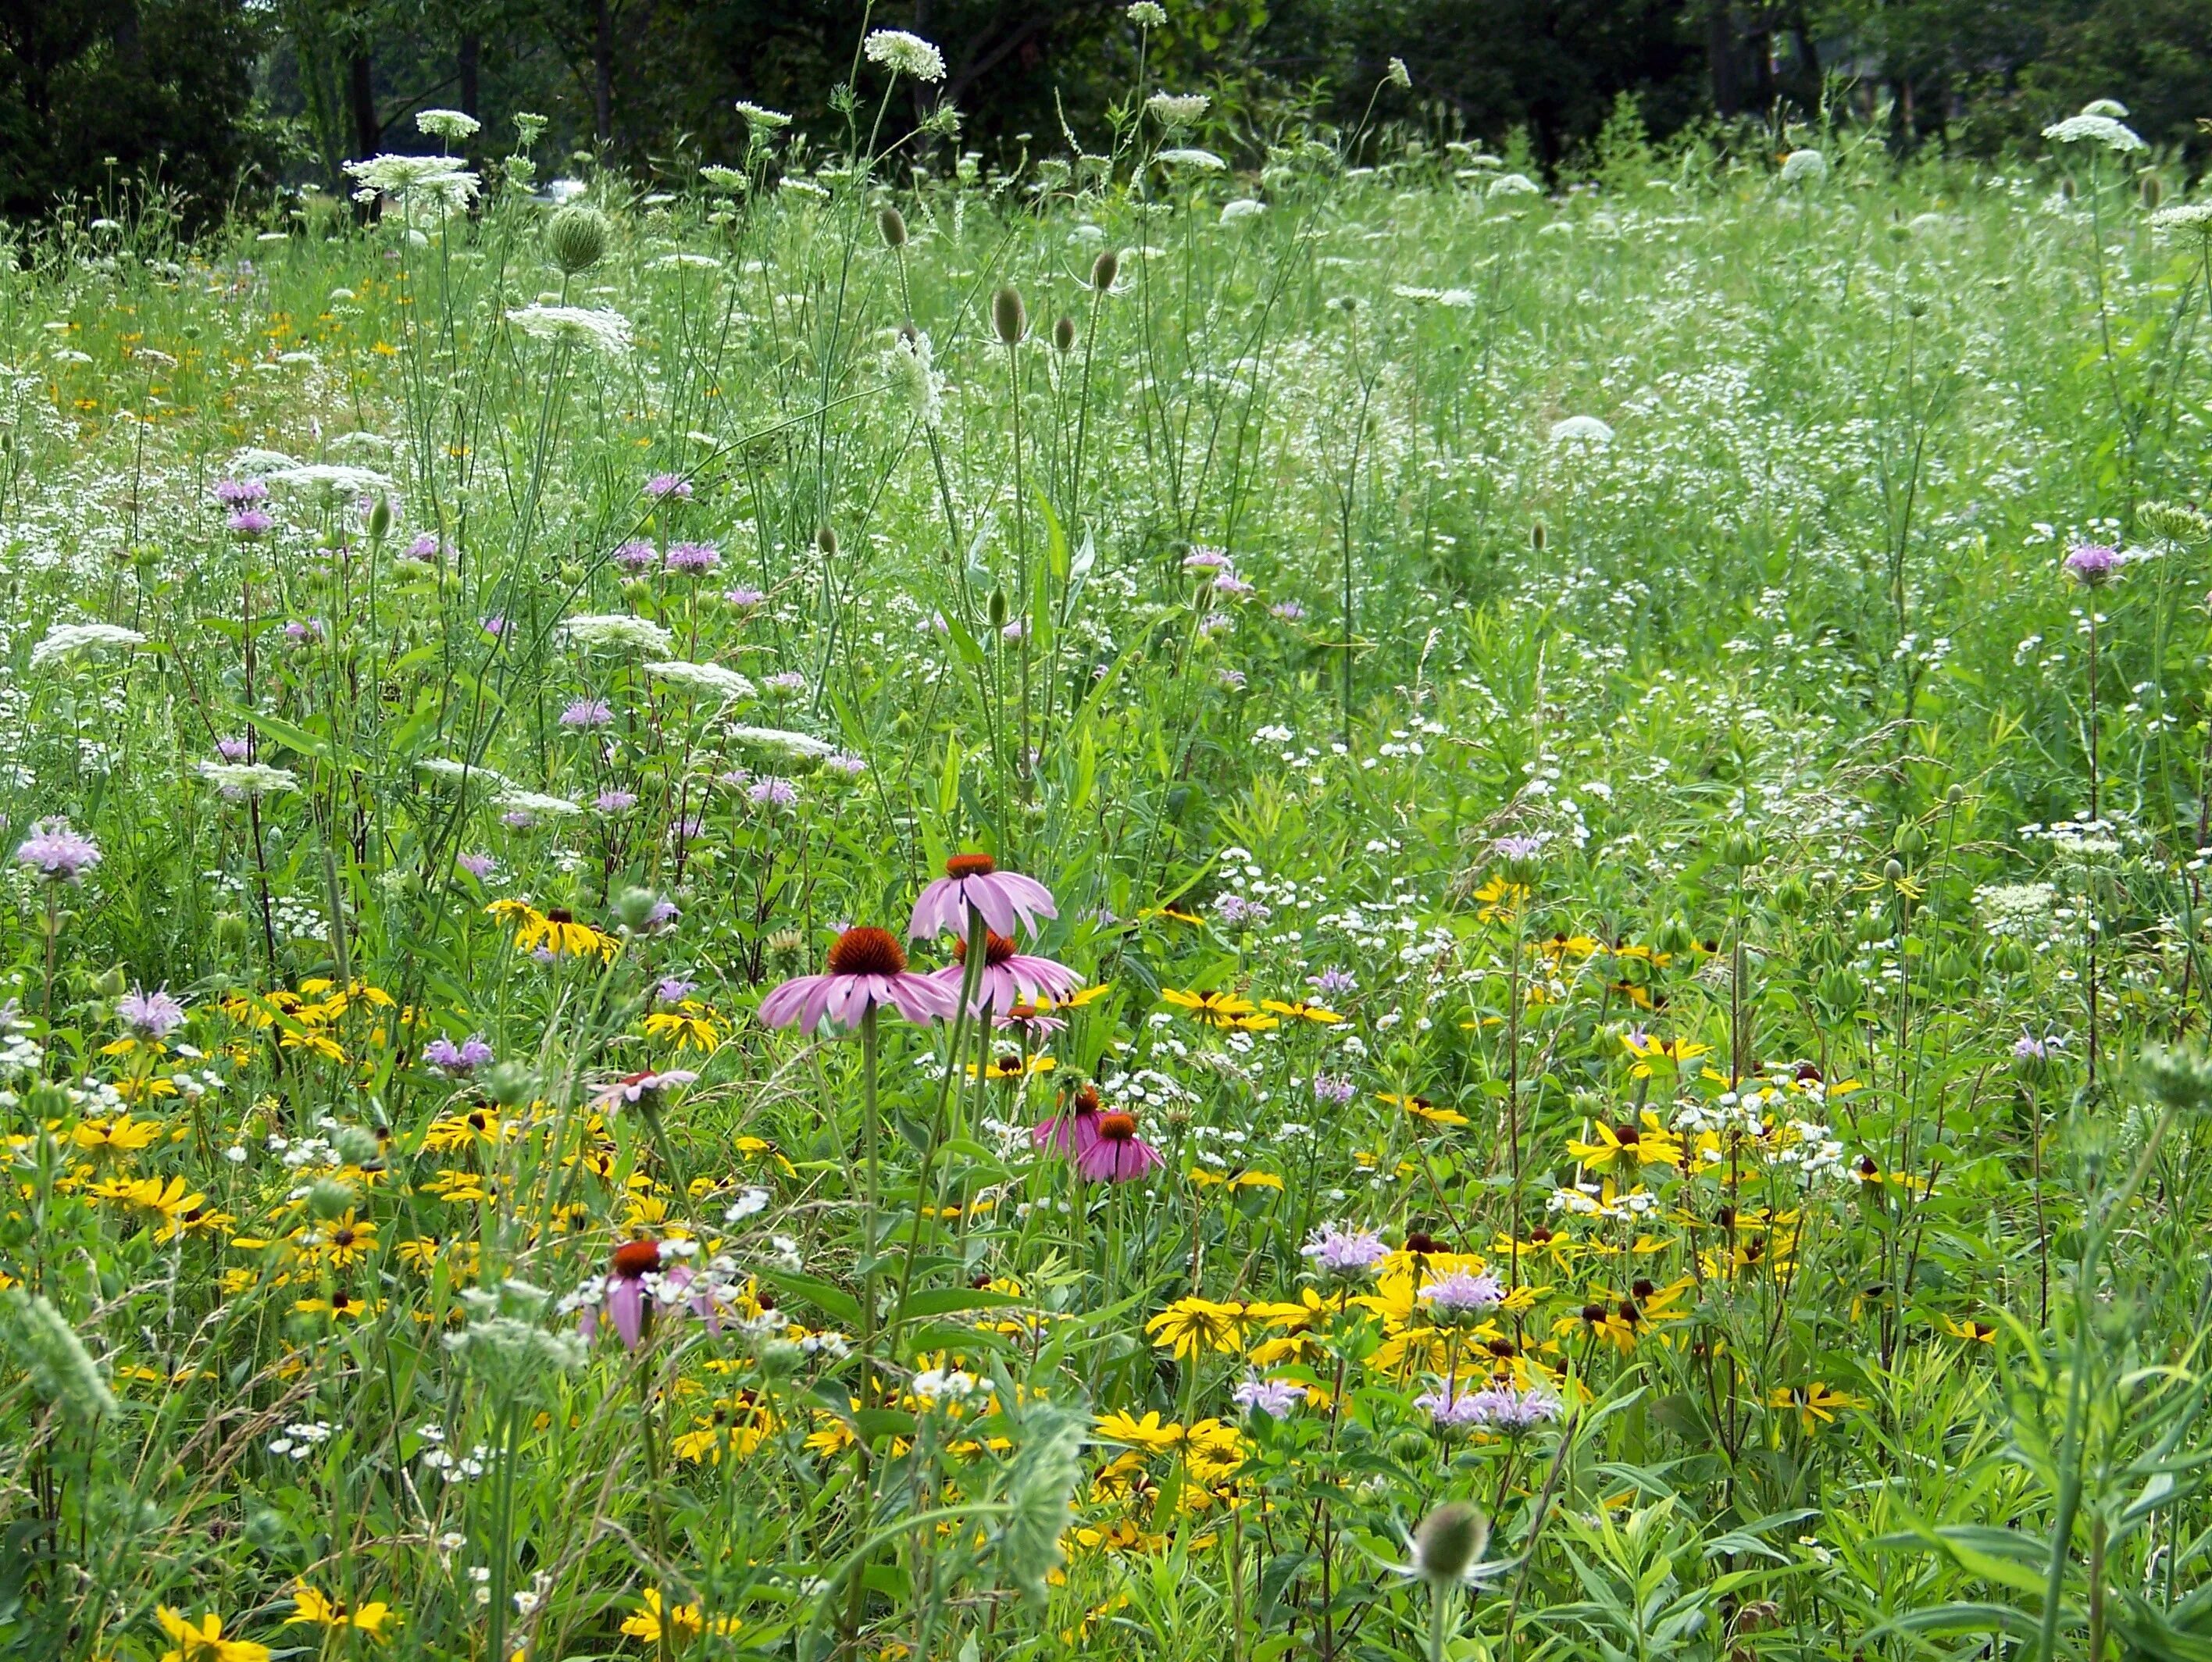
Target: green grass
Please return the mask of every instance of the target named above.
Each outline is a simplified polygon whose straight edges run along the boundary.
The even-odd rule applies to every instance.
[[[2187,1048],[2203,998],[2208,531],[2193,516],[2209,382],[2200,252],[2153,229],[2132,166],[2075,151],[1996,174],[1913,168],[1840,131],[1811,180],[1619,143],[1589,181],[1519,193],[1492,158],[1412,149],[1371,171],[1301,142],[1250,173],[1203,171],[1146,117],[1080,167],[963,185],[848,149],[806,176],[763,134],[742,193],[643,199],[599,177],[605,257],[566,276],[549,262],[546,205],[494,179],[476,215],[351,229],[331,204],[179,249],[155,214],[26,232],[0,284],[0,810],[12,842],[64,816],[101,855],[78,883],[8,865],[9,1205],[0,1217],[0,1635],[30,1657],[605,1656],[1692,1659],[2212,1656],[2203,1577],[2204,1078]],[[996,1036],[883,1014],[862,1040],[765,1028],[758,1003],[856,924],[897,932],[949,855],[983,849],[1055,898],[1034,943],[1097,996]],[[1093,1084],[1160,1161],[1135,1181],[1093,1184],[1030,1134]],[[1488,1556],[1463,1594],[1404,1574],[1413,1526],[1448,1499],[1489,1516]],[[635,1349],[578,1307],[631,1291],[641,1240],[678,1276]],[[1499,1381],[1556,1408],[1527,1435],[1471,1434],[1432,1410]],[[1300,1249],[1328,1226],[1383,1238],[1382,1275],[1330,1281]],[[1439,1330],[1419,1293],[1455,1271],[1494,1273],[1504,1304]],[[623,350],[514,318],[539,303],[627,319]],[[265,536],[228,529],[216,482],[270,475]],[[2130,551],[2117,582],[2085,590],[2059,564],[2081,542]],[[125,995],[167,986],[189,1013],[155,1041]],[[1252,1379],[1298,1387],[1279,1416],[1231,1398]],[[222,741],[283,778],[202,773]],[[711,572],[665,571],[670,545],[706,543]],[[388,1619],[326,1627],[315,1594]],[[58,652],[57,627],[135,631]],[[572,619],[655,625],[629,646]],[[475,1034],[495,1065],[434,1065]]]

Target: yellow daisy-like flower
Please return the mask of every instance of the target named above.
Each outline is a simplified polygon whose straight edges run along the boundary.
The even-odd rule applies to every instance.
[[[1231,1354],[1240,1350],[1247,1312],[1243,1305],[1218,1302],[1194,1295],[1181,1299],[1148,1320],[1146,1325],[1157,1347],[1170,1349],[1177,1358],[1194,1358],[1206,1350]]]
[[[295,1585],[295,1612],[284,1625],[313,1624],[328,1630],[350,1628],[374,1638],[382,1638],[385,1627],[399,1620],[387,1603],[374,1601],[350,1607],[344,1600],[332,1599],[303,1581]]]
[[[693,1429],[673,1438],[671,1447],[679,1460],[719,1464],[726,1454],[735,1460],[749,1458],[777,1428],[778,1422],[767,1404],[741,1396],[716,1400],[711,1416],[693,1416]]]
[[[658,1588],[645,1588],[640,1595],[645,1608],[626,1618],[621,1625],[621,1632],[654,1646],[661,1642],[665,1628],[672,1645],[681,1646],[707,1631],[726,1636],[737,1629],[734,1618],[723,1616],[707,1620],[697,1604],[668,1605]]]
[[[1017,1081],[1057,1070],[1056,1059],[1047,1054],[1036,1054],[1025,1058],[1017,1053],[1010,1052],[994,1058],[983,1068],[982,1077],[993,1081]],[[977,1077],[977,1068],[971,1063],[965,1070],[966,1077],[972,1080]]]
[[[1202,992],[1170,988],[1161,991],[1162,1001],[1182,1010],[1203,1024],[1225,1028],[1240,1026],[1257,1014],[1256,1007],[1249,1001],[1228,992],[1216,991]]]
[[[1468,1117],[1453,1109],[1443,1107],[1422,1096],[1409,1094],[1376,1093],[1376,1100],[1401,1108],[1412,1117],[1432,1124],[1450,1127],[1463,1126],[1470,1123]]]
[[[699,1001],[687,998],[681,1000],[674,1010],[656,1011],[645,1016],[642,1026],[648,1037],[674,1040],[677,1051],[696,1050],[710,1055],[718,1050],[722,1040],[708,1007]]]
[[[1651,1036],[1638,1029],[1622,1034],[1622,1042],[1635,1062],[1630,1071],[1637,1078],[1651,1078],[1656,1066],[1677,1072],[1688,1062],[1710,1052],[1711,1046],[1680,1040],[1671,1040]]]
[[[156,1620],[173,1647],[163,1653],[160,1662],[269,1662],[270,1648],[257,1642],[223,1638],[222,1617],[215,1612],[205,1612],[196,1623],[166,1604],[155,1607]]]
[[[1110,984],[1101,984],[1076,991],[1065,998],[1057,1000],[1040,995],[1032,1001],[1033,1007],[1041,1013],[1085,1007],[1106,995],[1111,990]]]
[[[1772,1409],[1796,1410],[1803,1433],[1812,1435],[1822,1425],[1833,1422],[1838,1412],[1863,1406],[1862,1400],[1847,1393],[1831,1390],[1817,1380],[1808,1386],[1776,1386],[1767,1397],[1767,1405]]]
[[[1176,1446],[1183,1436],[1183,1428],[1178,1422],[1163,1422],[1158,1410],[1151,1410],[1139,1419],[1121,1410],[1105,1415],[1096,1422],[1095,1434],[1101,1441],[1127,1444],[1130,1448],[1158,1453]]]
[[[1972,1343],[1993,1345],[1998,1330],[1994,1325],[1980,1323],[1971,1319],[1945,1317],[1942,1323],[1946,1331],[1957,1337]]]
[[[541,913],[523,901],[509,899],[494,901],[485,908],[488,913],[514,927],[514,943],[518,951],[529,952],[542,948],[556,956],[583,957],[595,955],[610,961],[621,950],[619,940],[576,919],[566,908],[556,907]]]
[[[1478,918],[1483,921],[1510,921],[1527,903],[1530,892],[1528,885],[1492,876],[1473,896],[1478,906]]]
[[[143,1149],[165,1134],[167,1126],[157,1120],[134,1119],[127,1112],[110,1119],[94,1119],[83,1121],[71,1131],[70,1140],[77,1148],[98,1156],[125,1156]]]
[[[1683,1148],[1678,1138],[1663,1126],[1655,1111],[1644,1110],[1639,1124],[1614,1125],[1601,1122],[1595,1126],[1595,1142],[1569,1141],[1565,1147],[1570,1154],[1591,1169],[1604,1169],[1619,1158],[1625,1163],[1632,1156],[1638,1166],[1658,1164],[1677,1168],[1682,1165]]]
[[[1269,999],[1261,1001],[1261,1008],[1267,1011],[1319,1025],[1332,1025],[1340,1023],[1346,1019],[1341,1014],[1304,1000],[1288,1001]]]

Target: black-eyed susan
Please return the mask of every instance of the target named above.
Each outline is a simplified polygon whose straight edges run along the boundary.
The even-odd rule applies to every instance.
[[[1252,1002],[1225,991],[1195,992],[1170,988],[1163,990],[1160,996],[1164,1003],[1180,1010],[1200,1023],[1224,1028],[1237,1027],[1259,1012]]]
[[[224,1638],[222,1617],[212,1611],[204,1613],[196,1621],[166,1605],[157,1605],[155,1614],[158,1624],[172,1647],[162,1653],[160,1662],[270,1662],[270,1647],[254,1641]]]
[[[1953,1336],[1970,1343],[1993,1345],[1998,1330],[1994,1325],[1983,1323],[1966,1318],[1945,1317],[1942,1319],[1944,1329]]]
[[[1055,1071],[1058,1062],[1048,1054],[1032,1054],[1025,1057],[1014,1052],[994,1057],[982,1070],[982,1077],[988,1081],[1015,1082]],[[971,1063],[965,1070],[966,1077],[972,1081],[977,1077],[977,1068]]]
[[[1765,1400],[1770,1409],[1796,1411],[1802,1431],[1809,1436],[1825,1424],[1832,1423],[1839,1413],[1863,1406],[1863,1400],[1816,1381],[1806,1386],[1773,1387]]]
[[[376,1639],[384,1638],[386,1628],[396,1624],[399,1618],[386,1601],[366,1601],[356,1605],[340,1598],[332,1598],[302,1580],[294,1589],[295,1614],[287,1619],[285,1625],[314,1625],[328,1632],[349,1629]]]
[[[96,1159],[125,1157],[142,1150],[167,1133],[168,1126],[160,1120],[134,1119],[128,1112],[111,1118],[98,1118],[84,1120],[71,1130],[69,1139],[73,1146]]]
[[[1425,1097],[1411,1094],[1376,1093],[1376,1100],[1401,1108],[1411,1117],[1426,1123],[1449,1127],[1463,1126],[1470,1123],[1468,1117],[1454,1109],[1443,1107]]]
[[[1688,1062],[1711,1052],[1711,1046],[1684,1040],[1669,1040],[1649,1034],[1642,1028],[1635,1028],[1622,1034],[1622,1044],[1634,1060],[1630,1071],[1635,1078],[1651,1078],[1657,1069],[1678,1073]]]
[[[1313,1024],[1325,1026],[1339,1024],[1346,1019],[1340,1013],[1304,1000],[1284,1000],[1267,999],[1261,1001],[1261,1009],[1276,1015]]]
[[[721,1035],[710,1009],[699,1000],[687,998],[679,1001],[674,1008],[656,1010],[645,1016],[642,1025],[647,1036],[665,1040],[672,1040],[678,1052],[695,1050],[710,1055],[720,1047]]]
[[[1599,1121],[1591,1141],[1570,1140],[1566,1145],[1567,1152],[1590,1169],[1603,1170],[1619,1161],[1625,1165],[1632,1157],[1638,1167],[1655,1164],[1680,1168],[1683,1159],[1683,1148],[1678,1138],[1663,1126],[1656,1113],[1645,1109],[1638,1122],[1608,1123]]]
[[[523,901],[509,899],[493,901],[485,909],[489,915],[512,927],[514,948],[523,952],[543,951],[555,957],[598,957],[609,962],[620,951],[620,940],[577,919],[567,908],[556,907],[541,913]]]
[[[1194,1358],[1206,1351],[1232,1353],[1240,1351],[1246,1319],[1244,1307],[1192,1295],[1176,1301],[1145,1324],[1157,1347],[1170,1350],[1177,1358]]]

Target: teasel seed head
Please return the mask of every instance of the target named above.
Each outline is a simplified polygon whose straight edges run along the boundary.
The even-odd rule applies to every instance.
[[[1110,290],[1117,278],[1119,270],[1119,257],[1115,250],[1107,249],[1101,252],[1095,259],[1091,277],[1091,287],[1096,293],[1103,294]]]
[[[994,330],[1002,342],[1011,347],[1019,344],[1027,334],[1028,324],[1024,304],[1018,290],[1011,286],[1005,286],[995,291],[992,301],[992,318]]]
[[[878,216],[879,230],[885,246],[893,250],[903,248],[908,242],[908,228],[902,215],[896,207],[887,205],[880,210]]]

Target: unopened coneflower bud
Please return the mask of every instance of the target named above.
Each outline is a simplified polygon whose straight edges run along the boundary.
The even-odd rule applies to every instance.
[[[1091,277],[1091,287],[1095,292],[1103,294],[1111,289],[1118,276],[1119,267],[1119,254],[1110,248],[1101,252],[1095,259]]]
[[[1423,1579],[1437,1587],[1448,1586],[1460,1581],[1480,1558],[1488,1540],[1488,1521],[1476,1507],[1463,1502],[1450,1502],[1434,1509],[1424,1519],[1413,1538],[1415,1567]]]
[[[1897,859],[1893,858],[1887,861],[1883,869],[1883,877],[1887,883],[1894,885],[1901,882],[1905,876],[1905,866]]]
[[[825,558],[834,557],[838,550],[838,541],[833,528],[825,525],[818,528],[816,537],[816,543],[818,552]]]
[[[234,949],[243,945],[247,938],[246,923],[243,916],[236,912],[226,912],[217,915],[214,922],[213,935],[217,946]]]
[[[100,975],[94,982],[94,990],[98,996],[109,999],[120,998],[128,989],[128,983],[120,967],[114,967]]]
[[[48,1300],[15,1285],[0,1295],[0,1314],[4,1314],[5,1349],[17,1355],[39,1395],[78,1422],[89,1422],[114,1414],[118,1405],[76,1331]]]
[[[1063,355],[1072,351],[1077,339],[1077,328],[1073,317],[1062,316],[1054,324],[1053,340],[1055,349]]]
[[[593,268],[605,256],[612,228],[605,215],[587,204],[572,203],[557,210],[547,224],[547,246],[555,264],[565,275],[574,276]]]
[[[781,928],[771,932],[767,938],[766,944],[770,958],[780,968],[794,969],[804,961],[805,954],[805,938],[798,930]]]
[[[892,249],[904,248],[908,240],[908,227],[902,216],[896,207],[888,205],[882,209],[878,215],[879,230],[885,246]]]
[[[1019,344],[1027,334],[1028,325],[1025,307],[1020,294],[1012,286],[1004,286],[994,293],[991,309],[994,328],[1002,342],[1010,347]]]
[[[496,1065],[483,1077],[483,1089],[494,1102],[504,1107],[520,1107],[530,1101],[534,1093],[536,1082],[529,1070],[519,1063],[507,1062]]]

